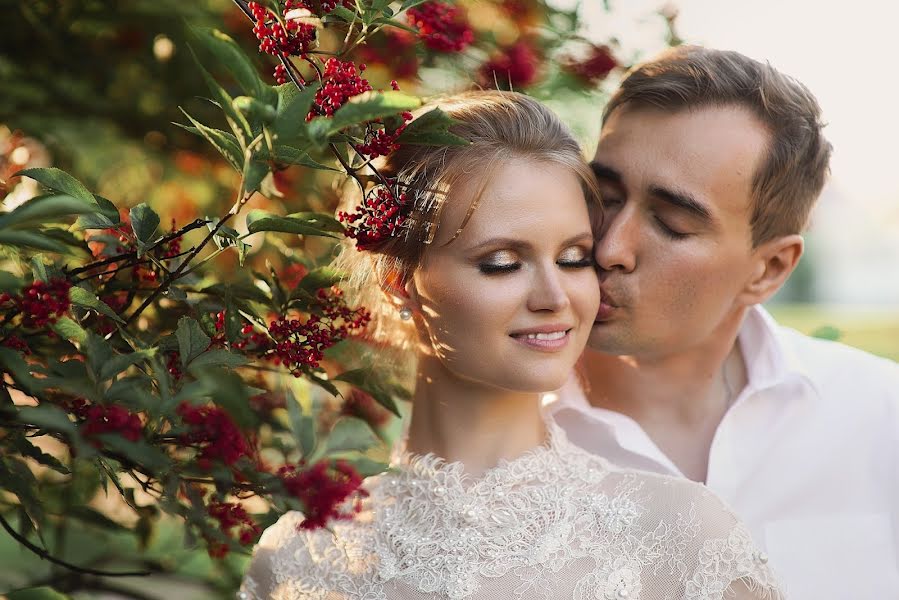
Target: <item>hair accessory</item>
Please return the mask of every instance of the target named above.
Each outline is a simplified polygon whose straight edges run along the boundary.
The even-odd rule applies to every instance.
[[[442,191],[416,189],[409,185],[400,183],[394,178],[389,178],[386,184],[382,183],[368,191],[362,204],[358,205],[352,213],[342,211],[338,213],[338,219],[347,225],[345,235],[356,240],[357,250],[375,250],[391,238],[403,236],[407,237],[416,225],[421,223],[420,233],[424,244],[431,244],[436,233],[436,207],[439,201],[438,197],[444,195]]]
[[[407,307],[403,307],[399,312],[399,316],[401,320],[405,321],[409,321],[413,315],[412,310]]]

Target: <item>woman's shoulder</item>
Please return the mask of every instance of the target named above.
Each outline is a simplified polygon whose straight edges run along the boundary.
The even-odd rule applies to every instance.
[[[281,516],[278,521],[265,530],[255,548],[241,588],[241,599],[250,600],[293,597],[295,591],[302,590],[305,598],[325,597],[326,591],[346,591],[348,599],[352,597],[358,583],[351,574],[361,572],[371,560],[370,544],[366,541],[370,520],[369,511],[364,511],[351,520],[334,522],[329,528],[303,529],[304,515],[297,511],[289,511]]]

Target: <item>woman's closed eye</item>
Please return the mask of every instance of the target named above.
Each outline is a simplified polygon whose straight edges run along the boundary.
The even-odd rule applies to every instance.
[[[592,248],[578,245],[566,248],[560,255],[556,262],[560,266],[564,268],[583,268],[592,267],[594,263]]]
[[[513,251],[503,250],[492,253],[478,262],[478,269],[485,274],[492,274],[512,272],[522,267],[518,255]]]

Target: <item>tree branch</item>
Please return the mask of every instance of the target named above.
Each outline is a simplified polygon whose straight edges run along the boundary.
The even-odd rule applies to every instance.
[[[80,567],[68,562],[53,556],[44,549],[34,544],[24,537],[17,533],[1,514],[0,517],[0,526],[7,531],[9,535],[39,557],[43,559],[76,572],[100,576],[116,577],[135,576],[146,576],[152,573],[144,571],[126,572],[113,572],[95,569]]]

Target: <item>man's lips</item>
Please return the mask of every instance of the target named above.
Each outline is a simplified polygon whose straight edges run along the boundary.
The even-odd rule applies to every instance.
[[[619,307],[613,295],[606,290],[601,288],[601,302],[595,320],[597,322],[601,322],[609,319]]]

